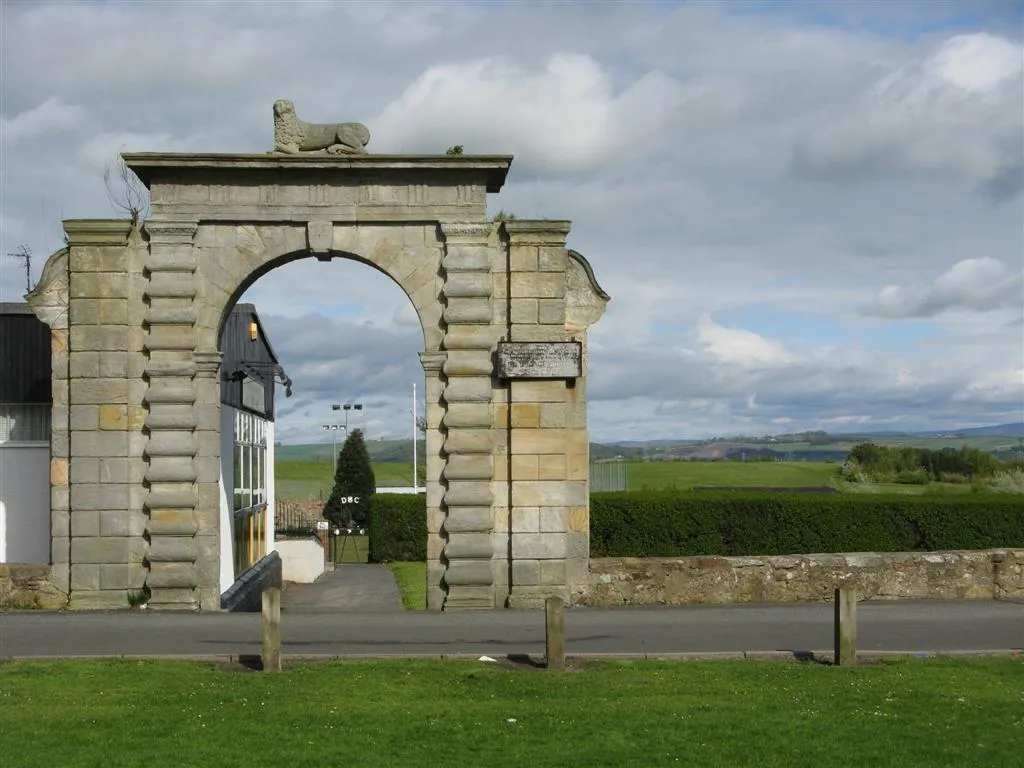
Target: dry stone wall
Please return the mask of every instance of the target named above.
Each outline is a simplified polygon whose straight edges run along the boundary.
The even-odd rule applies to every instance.
[[[1024,549],[938,552],[825,554],[760,557],[620,558],[591,559],[588,581],[573,592],[573,604],[592,606],[663,605],[798,602],[830,601],[837,586],[854,586],[861,600],[932,599],[985,599],[1024,600]]]

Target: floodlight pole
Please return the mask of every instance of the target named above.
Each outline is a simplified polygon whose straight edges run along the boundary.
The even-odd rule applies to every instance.
[[[343,410],[345,415],[345,422],[344,426],[346,431],[346,437],[348,434],[348,424],[349,412],[352,410],[361,411],[364,406],[360,403],[353,403],[340,404],[332,404],[332,410]]]
[[[335,476],[337,472],[337,460],[336,439],[337,429],[345,429],[346,435],[348,434],[346,425],[332,424],[325,424],[321,426],[325,430],[330,430],[332,435],[332,449],[333,471]]]
[[[418,493],[417,441],[417,412],[416,383],[413,381],[412,388],[412,454],[413,458],[412,462],[413,476],[413,488],[415,493]]]

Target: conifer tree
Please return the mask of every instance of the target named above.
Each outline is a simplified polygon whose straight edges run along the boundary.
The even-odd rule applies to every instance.
[[[324,517],[335,527],[344,527],[350,520],[360,527],[367,525],[371,498],[375,491],[375,478],[361,430],[355,429],[347,436],[338,456],[333,488],[324,510]]]

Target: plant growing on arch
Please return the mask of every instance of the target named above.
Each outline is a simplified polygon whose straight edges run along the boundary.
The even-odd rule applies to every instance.
[[[324,508],[324,517],[335,527],[343,527],[351,520],[361,527],[367,523],[371,499],[375,491],[375,478],[361,429],[355,429],[347,436],[338,456],[333,488],[330,496]]]

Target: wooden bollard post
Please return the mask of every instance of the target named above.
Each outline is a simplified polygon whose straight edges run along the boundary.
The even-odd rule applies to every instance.
[[[546,652],[546,665],[548,669],[565,669],[565,644],[564,619],[565,605],[559,597],[548,597],[545,602],[545,630]]]
[[[856,666],[856,655],[857,628],[856,621],[856,611],[857,605],[856,592],[853,588],[844,587],[834,589],[834,663],[839,666]]]
[[[261,626],[262,648],[262,671],[281,671],[281,592],[279,588],[267,588],[262,593],[262,615]]]

